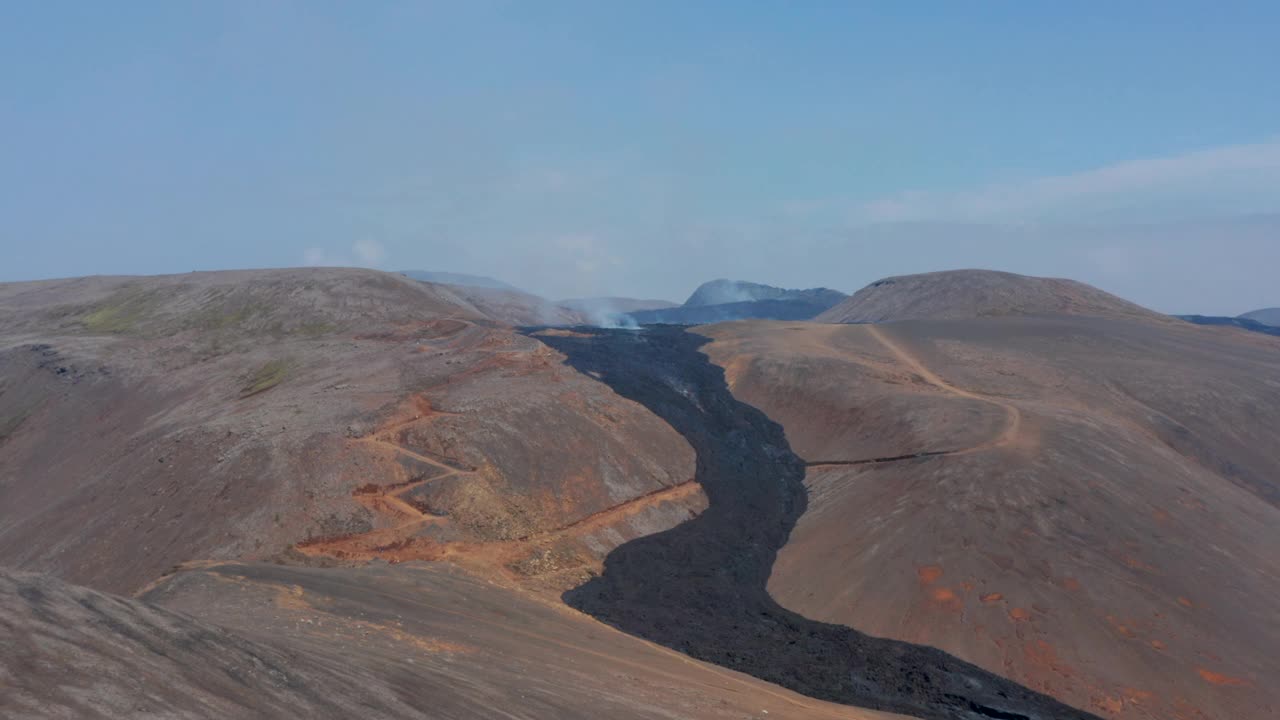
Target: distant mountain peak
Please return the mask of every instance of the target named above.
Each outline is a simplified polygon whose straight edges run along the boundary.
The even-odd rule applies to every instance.
[[[631,312],[628,316],[638,324],[665,323],[694,325],[746,319],[808,320],[844,300],[847,295],[824,287],[799,290],[782,288],[751,282],[718,279],[701,284],[682,306]]]
[[[699,307],[766,300],[797,300],[819,304],[835,305],[846,297],[844,293],[826,288],[796,289],[786,289],[759,283],[724,279],[717,279],[701,284],[686,301],[683,307]]]
[[[1276,327],[1280,327],[1280,307],[1272,307],[1253,311],[1240,315],[1239,318],[1252,321],[1266,325]]]

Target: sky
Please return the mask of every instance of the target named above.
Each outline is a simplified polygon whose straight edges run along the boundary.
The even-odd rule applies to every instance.
[[[136,1],[117,3],[51,1],[0,4],[0,280],[329,264],[489,275],[554,299],[602,294],[682,300],[703,280],[726,277],[792,287],[826,286],[850,292],[883,276],[972,266],[1078,279],[1165,312],[1230,315],[1280,303],[1280,42],[1280,5],[1273,2],[773,2],[555,2]]]

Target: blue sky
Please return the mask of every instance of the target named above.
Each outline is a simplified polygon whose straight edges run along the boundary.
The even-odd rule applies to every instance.
[[[609,293],[682,299],[701,280],[725,276],[792,286],[825,285],[851,291],[881,276],[963,266],[1080,278],[1167,312],[1234,313],[1280,301],[1280,118],[1278,8],[1274,3],[632,2],[169,2],[6,3],[0,17],[0,280],[321,263],[486,273],[552,297]]]

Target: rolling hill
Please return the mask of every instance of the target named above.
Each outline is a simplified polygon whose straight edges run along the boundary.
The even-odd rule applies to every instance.
[[[1074,280],[1032,277],[986,270],[956,270],[887,278],[874,282],[815,318],[818,322],[859,323],[920,319],[966,318],[1009,315],[1050,315],[1065,314],[1155,320],[1164,316]]]
[[[304,269],[0,284],[0,565],[52,573],[106,591],[130,592],[178,563],[197,559],[301,557],[362,558],[374,547],[394,547],[402,557],[437,557],[467,543],[489,544],[527,575],[583,574],[616,543],[686,519],[700,504],[689,445],[661,421],[595,380],[563,367],[553,350],[481,312],[451,288],[364,269]]]
[[[773,568],[768,591],[785,607],[810,618],[843,624],[873,635],[930,645],[1106,718],[1262,718],[1280,703],[1267,678],[1280,637],[1269,602],[1280,589],[1280,487],[1280,453],[1273,429],[1280,426],[1280,339],[1172,321],[1074,283],[1036,282],[965,273],[910,277],[857,293],[831,318],[909,318],[881,325],[739,322],[697,329],[713,339],[706,351],[724,370],[733,394],[782,423],[791,446],[807,465],[808,506]],[[981,288],[973,297],[963,297],[962,287]]]
[[[1242,314],[1238,317],[1245,320],[1249,320],[1270,326],[1280,326],[1280,308],[1266,308]]]

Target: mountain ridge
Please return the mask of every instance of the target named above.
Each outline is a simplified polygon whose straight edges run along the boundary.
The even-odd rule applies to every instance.
[[[1238,318],[1249,320],[1273,327],[1280,327],[1280,307],[1274,307],[1270,308],[1265,308],[1241,314]]]
[[[1169,322],[1168,317],[1081,282],[1066,279],[1037,277],[992,270],[966,269],[887,277],[873,282],[815,318],[818,322],[841,323],[858,323],[929,319],[956,319],[974,317],[1012,315],[1079,315],[1139,319],[1155,322]]]

